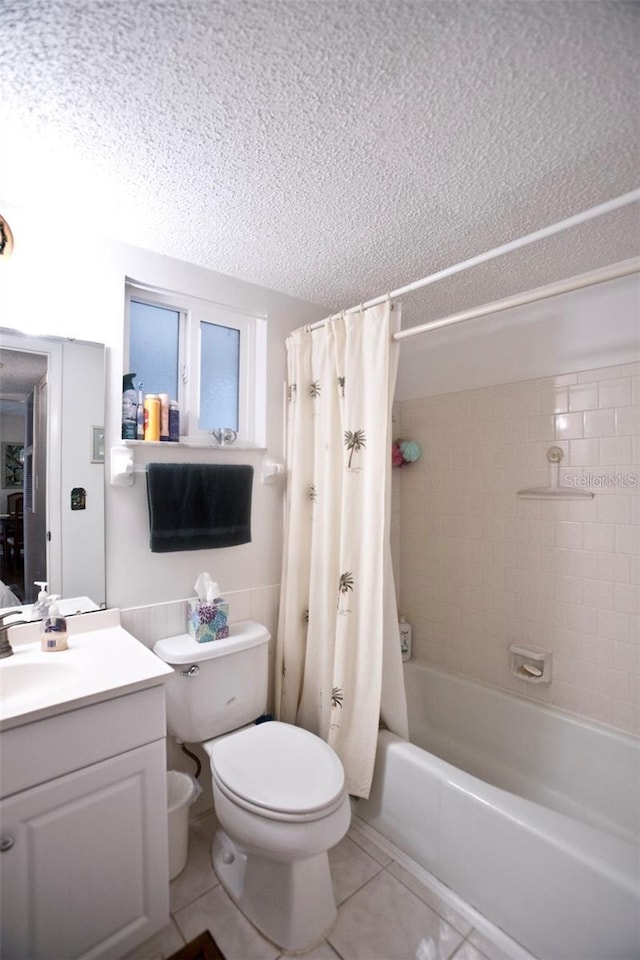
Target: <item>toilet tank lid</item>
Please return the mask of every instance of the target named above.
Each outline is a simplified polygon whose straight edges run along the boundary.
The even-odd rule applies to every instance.
[[[270,635],[265,626],[249,619],[229,625],[229,637],[222,639],[199,643],[187,633],[169,637],[156,642],[152,651],[168,664],[194,663],[239,652],[268,642]]]

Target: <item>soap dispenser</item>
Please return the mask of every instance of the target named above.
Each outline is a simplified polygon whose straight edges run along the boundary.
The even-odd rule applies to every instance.
[[[50,598],[50,604],[47,617],[42,622],[41,650],[44,652],[56,652],[68,649],[67,636],[67,626],[66,619],[60,615],[56,601],[60,598],[55,595]]]
[[[51,603],[51,598],[48,596],[47,591],[48,583],[43,581],[34,581],[35,587],[40,587],[40,591],[38,592],[37,599],[32,608],[31,615],[31,619],[40,619],[45,618],[48,614]]]

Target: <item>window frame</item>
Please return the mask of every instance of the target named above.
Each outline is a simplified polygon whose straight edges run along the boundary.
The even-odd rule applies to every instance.
[[[180,440],[197,444],[213,444],[212,430],[199,427],[201,371],[201,323],[207,323],[238,330],[240,334],[238,382],[238,436],[235,446],[265,448],[266,426],[266,317],[246,312],[236,307],[185,294],[160,289],[128,279],[126,283],[126,309],[124,355],[125,368],[129,369],[130,331],[130,306],[132,300],[175,311],[179,316],[178,355],[178,402],[180,410]],[[221,423],[213,427],[229,426]]]

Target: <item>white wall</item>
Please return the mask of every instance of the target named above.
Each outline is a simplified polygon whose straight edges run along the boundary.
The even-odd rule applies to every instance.
[[[635,361],[640,357],[640,282],[638,274],[457,325],[423,334],[401,342],[399,372],[396,399],[402,400],[548,376]]]
[[[63,216],[55,223],[4,203],[2,208],[13,228],[15,252],[6,266],[0,305],[3,325],[35,334],[73,336],[107,344],[107,373],[105,439],[107,451],[119,442],[123,361],[124,278],[204,298],[268,317],[267,445],[270,456],[283,459],[283,382],[286,376],[285,337],[294,328],[327,315],[323,308],[202,268],[95,237],[66,234]],[[173,455],[187,462],[242,462],[255,466],[252,520],[253,543],[239,547],[162,555],[150,553],[144,475],[138,475],[133,488],[106,487],[107,604],[122,607],[189,597],[198,572],[207,568],[218,581],[224,592],[279,583],[281,559],[282,485],[260,485],[261,452],[178,450]],[[138,464],[152,457],[146,449],[138,456]]]

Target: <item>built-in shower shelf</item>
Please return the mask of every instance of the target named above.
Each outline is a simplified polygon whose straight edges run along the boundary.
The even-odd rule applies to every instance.
[[[559,485],[560,464],[564,456],[564,452],[560,446],[552,446],[546,452],[546,458],[549,464],[549,485],[542,487],[529,488],[517,491],[517,497],[521,499],[560,500],[591,500],[595,497],[592,491],[570,487],[563,487]]]
[[[558,500],[590,500],[594,498],[594,493],[590,491],[558,487],[543,487],[539,488],[534,488],[524,489],[517,492],[518,498],[523,499]]]

